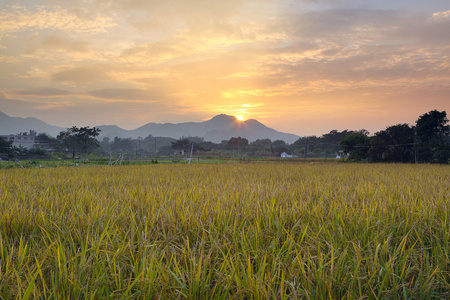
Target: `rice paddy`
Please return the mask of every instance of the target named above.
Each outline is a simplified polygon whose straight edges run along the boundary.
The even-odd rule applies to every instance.
[[[119,166],[113,167],[104,166],[16,169],[0,170],[0,299],[98,299],[102,298],[127,299],[416,299],[450,299],[450,166],[441,165],[338,164],[334,163],[250,163],[246,164],[215,164]]]

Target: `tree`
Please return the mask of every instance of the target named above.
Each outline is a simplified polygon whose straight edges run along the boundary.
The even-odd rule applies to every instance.
[[[272,145],[272,141],[269,139],[258,139],[253,142],[252,141],[249,145],[251,149],[252,153],[256,153],[256,152],[263,155],[266,155],[274,152]]]
[[[292,152],[297,153],[301,153],[305,156],[309,149],[310,151],[311,142],[313,141],[317,141],[318,138],[315,136],[305,136],[300,138],[292,144],[290,146]]]
[[[59,141],[55,138],[46,133],[40,133],[36,135],[35,140],[35,147],[37,148],[48,149],[61,147]]]
[[[35,141],[39,143],[45,143],[49,144],[55,141],[55,138],[46,133],[40,133],[36,135]]]
[[[343,138],[352,134],[356,132],[352,131],[348,131],[347,129],[343,131],[333,130],[332,130],[328,133],[322,135],[320,139],[321,146],[327,154],[338,154],[341,149],[340,145],[339,144]]]
[[[37,134],[38,133],[34,130],[30,129],[29,132],[21,132],[17,135],[24,136],[36,136]]]
[[[370,138],[366,135],[362,133],[354,133],[346,137],[341,140],[340,145],[345,153],[349,153],[349,158],[356,161],[360,161],[364,160],[368,158],[368,152],[370,145]]]
[[[135,146],[133,140],[130,138],[120,138],[116,136],[113,140],[110,145],[110,150],[113,151],[125,152],[127,151],[129,152],[134,150],[135,148]],[[102,143],[105,141],[104,139]]]
[[[7,155],[8,157],[9,158],[13,156],[14,155],[14,151],[12,145],[13,142],[12,141],[8,141],[5,139],[1,137],[0,138],[0,154]]]
[[[434,110],[420,116],[416,122],[416,126],[415,130],[416,134],[416,153],[420,161],[425,162],[431,162],[448,163],[450,156],[450,147],[446,139],[450,133],[450,126],[446,124],[449,122],[445,111],[440,112],[436,110]]]
[[[285,141],[281,140],[276,140],[272,143],[273,151],[274,151],[276,156],[280,156],[281,154],[281,153],[289,151],[288,145]]]
[[[195,137],[185,138],[183,137],[173,142],[172,143],[172,149],[177,150],[182,150],[186,152],[190,152],[192,145],[193,144],[194,144],[193,149],[194,152],[199,151],[204,151],[204,147],[200,144],[204,141],[203,140],[202,138]]]
[[[91,128],[87,127],[79,127],[74,126],[64,131],[60,132],[57,137],[58,142],[59,141],[60,145],[68,149],[72,152],[72,158],[75,158],[76,151],[86,152],[91,149],[99,147],[99,143],[96,138],[101,130],[95,127]]]
[[[371,138],[368,154],[371,161],[376,162],[414,162],[414,129],[407,124],[398,124],[387,128],[385,130],[375,133],[375,136]]]
[[[106,151],[110,150],[110,138],[108,137],[104,137],[100,143],[99,142],[100,148],[103,150],[101,151]]]
[[[248,140],[245,138],[237,137],[234,137],[230,138],[226,143],[226,149],[233,150],[233,149],[238,150],[241,148],[248,146],[249,144]]]
[[[172,149],[177,150],[189,151],[187,150],[190,149],[191,142],[186,138],[182,138],[177,140],[173,142],[172,143]]]
[[[305,157],[307,153],[314,153],[317,155],[335,155],[339,153],[341,149],[340,143],[342,139],[352,134],[356,133],[360,133],[365,135],[369,134],[367,130],[363,129],[356,131],[346,129],[342,131],[332,130],[328,133],[324,134],[320,137],[314,136],[309,136],[301,137],[296,141],[289,147],[292,152],[300,154]]]

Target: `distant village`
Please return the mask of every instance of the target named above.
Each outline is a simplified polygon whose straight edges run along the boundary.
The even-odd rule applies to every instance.
[[[183,137],[176,139],[165,137],[154,137],[150,135],[144,138],[133,139],[116,137],[112,139],[106,137],[102,139],[92,138],[88,145],[82,145],[82,142],[71,144],[60,137],[55,138],[45,133],[38,133],[31,131],[18,134],[0,135],[0,139],[9,144],[10,152],[5,151],[5,146],[1,147],[0,156],[3,160],[13,159],[21,159],[43,157],[49,157],[53,154],[66,155],[69,159],[71,153],[79,157],[91,154],[101,155],[122,154],[135,158],[139,158],[159,156],[166,156],[183,157],[191,155],[191,152],[198,156],[213,156],[237,158],[242,157],[254,157],[307,158],[318,157],[339,158],[343,155],[338,139],[331,140],[329,135],[323,139],[329,143],[320,146],[320,137],[315,143],[310,136],[308,139],[300,139],[291,145],[281,140],[260,139],[250,142],[246,138],[238,137],[233,137],[220,143],[214,143],[199,137]],[[331,136],[338,135],[337,131],[331,133]],[[346,135],[352,132],[345,132]]]

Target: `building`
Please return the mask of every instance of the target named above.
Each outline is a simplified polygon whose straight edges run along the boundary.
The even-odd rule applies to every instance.
[[[183,150],[178,150],[174,151],[173,155],[176,156],[181,156],[185,155],[185,151]]]
[[[284,152],[282,153],[281,153],[280,157],[283,158],[295,158],[298,156],[294,155],[290,155],[285,152]]]
[[[27,135],[29,136],[17,135],[0,135],[0,137],[6,140],[7,141],[13,141],[12,146],[18,147],[22,147],[26,149],[32,149],[35,145],[35,136]]]

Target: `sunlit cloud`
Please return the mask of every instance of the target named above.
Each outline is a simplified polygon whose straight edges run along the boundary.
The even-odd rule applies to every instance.
[[[259,103],[253,104],[247,103],[249,104],[243,104],[242,107],[248,108],[259,107],[265,104],[261,103]]]
[[[25,96],[44,97],[51,97],[64,96],[71,95],[72,93],[68,91],[63,90],[54,88],[38,88],[40,89],[28,90],[19,90],[9,91],[10,93],[15,95],[16,96]]]
[[[4,37],[9,37],[16,32],[23,31],[28,29],[37,30],[49,29],[56,30],[60,30],[83,33],[103,33],[107,31],[107,29],[116,25],[109,17],[96,17],[89,20],[82,20],[68,11],[57,6],[51,8],[40,6],[30,7],[20,6],[16,6],[3,8],[0,17],[0,43]]]
[[[257,119],[275,127],[303,135],[303,130],[316,131],[328,129],[321,123],[354,124],[374,118],[370,123],[375,127],[377,115],[383,123],[395,118],[395,110],[401,109],[412,119],[419,110],[448,108],[448,96],[444,96],[450,81],[450,12],[447,7],[399,0],[394,3],[320,0],[279,1],[271,0],[190,1],[104,0],[89,1],[75,0],[37,0],[36,5],[4,6],[0,14],[0,70],[0,88],[8,99],[18,99],[0,107],[10,113],[28,111],[30,115],[63,122],[77,121],[69,115],[73,112],[79,113],[78,118],[87,122],[98,121],[131,127],[153,121],[171,122],[204,120],[220,113],[224,113]],[[96,116],[106,110],[109,116]],[[28,107],[21,100],[35,103]],[[416,108],[411,108],[409,102],[414,101]]]
[[[104,65],[90,65],[92,66],[69,68],[55,73],[51,76],[53,81],[73,86],[84,86],[91,83],[104,82],[113,82],[114,78],[109,75],[110,66]]]
[[[68,108],[74,107],[75,106],[74,102],[71,102],[65,101],[63,102],[51,102],[43,103],[35,108],[37,110],[46,110],[54,111],[65,110]]]
[[[42,43],[44,46],[55,49],[73,52],[86,52],[88,51],[88,47],[90,43],[85,41],[71,41],[61,36],[52,35],[45,38]]]
[[[124,88],[120,89],[114,88],[109,89],[93,90],[87,92],[86,94],[100,99],[111,100],[131,101],[134,102],[139,101],[143,101],[148,103],[153,102],[157,102],[163,100],[169,100],[169,96],[165,93],[156,89],[149,90],[135,89],[128,89]]]
[[[447,19],[450,17],[450,10],[446,10],[448,11],[444,11],[433,13],[432,19],[436,20],[440,20]]]

